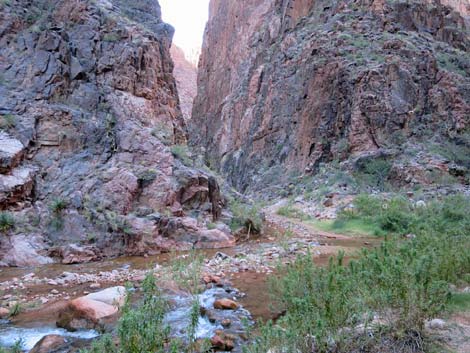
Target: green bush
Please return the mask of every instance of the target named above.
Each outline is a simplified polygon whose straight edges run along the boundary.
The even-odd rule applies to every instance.
[[[56,198],[58,199],[54,199],[49,206],[50,211],[54,213],[55,214],[60,214],[67,208],[68,204],[66,201],[60,198]]]
[[[187,145],[175,145],[171,147],[171,152],[175,158],[179,159],[180,160],[186,165],[191,165],[192,163],[192,159],[191,161],[189,150]]]
[[[7,115],[3,115],[0,119],[0,129],[8,130],[16,126],[16,120],[14,116],[10,114],[5,114]]]
[[[248,232],[253,233],[259,233],[261,230],[263,222],[261,212],[261,206],[255,203],[253,204],[249,204],[243,203],[235,199],[231,199],[229,204],[233,217],[231,222],[230,227],[232,231],[238,231],[241,227],[245,227]]]
[[[301,256],[290,266],[280,267],[277,275],[272,281],[272,292],[278,307],[287,313],[274,324],[270,322],[260,328],[260,334],[246,350],[247,353],[259,353],[268,351],[283,352],[371,352],[382,351],[379,347],[386,344],[404,348],[403,351],[426,351],[426,342],[423,338],[424,323],[440,314],[446,307],[450,299],[449,284],[461,282],[470,279],[470,199],[460,196],[449,197],[441,201],[435,201],[418,209],[405,199],[397,198],[387,201],[379,200],[385,207],[374,209],[367,204],[367,197],[362,195],[354,217],[359,220],[363,213],[368,219],[401,232],[414,232],[415,238],[408,240],[398,237],[391,237],[376,249],[364,250],[345,266],[342,253],[336,259],[332,259],[326,268],[316,267],[311,255]],[[372,202],[378,205],[377,200],[372,198]]]
[[[131,303],[131,293],[128,292],[126,302],[122,310],[122,315],[118,323],[117,330],[117,335],[119,339],[119,346],[116,346],[109,335],[105,335],[93,343],[91,349],[82,351],[81,353],[160,353],[167,352],[166,347],[170,339],[170,328],[163,322],[165,314],[168,308],[168,304],[164,299],[159,291],[153,274],[148,274],[142,284],[143,293],[141,301],[137,307],[133,307]]]
[[[10,213],[6,212],[0,212],[0,232],[6,232],[15,227],[15,219]]]
[[[388,186],[387,182],[393,165],[390,161],[384,158],[378,158],[374,159],[369,159],[361,162],[358,167],[358,171],[354,175],[358,181],[366,186],[370,186],[378,189],[382,191],[386,190]]]

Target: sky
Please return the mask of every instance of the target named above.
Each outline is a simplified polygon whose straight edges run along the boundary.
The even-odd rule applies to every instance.
[[[175,29],[174,43],[183,50],[187,54],[191,53],[192,51],[201,47],[205,27],[208,17],[208,12],[209,0],[159,0],[161,7],[163,20],[172,25]]]

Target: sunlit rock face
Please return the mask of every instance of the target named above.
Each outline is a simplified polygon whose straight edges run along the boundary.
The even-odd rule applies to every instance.
[[[29,260],[47,264],[50,256],[71,259],[75,262],[97,260],[104,256],[126,253],[140,254],[182,247],[187,248],[198,242],[206,230],[204,221],[219,213],[222,202],[215,181],[205,173],[186,166],[173,156],[172,147],[186,142],[185,124],[179,103],[170,50],[174,28],[162,22],[160,7],[156,0],[135,1],[111,0],[46,0],[32,1],[21,0],[1,3],[0,27],[0,210],[10,212],[15,220],[13,225],[7,225],[0,235],[0,263],[14,265],[27,265]],[[185,233],[184,239],[174,238],[175,233],[162,235],[162,227],[166,229],[170,223],[177,230],[181,218],[196,216],[200,218],[192,230]],[[27,257],[18,258],[16,249],[23,249]]]
[[[174,69],[173,73],[177,84],[181,110],[185,121],[188,121],[191,117],[193,102],[197,92],[197,67],[187,59],[183,50],[175,45],[172,45],[171,50],[171,56],[174,63]]]
[[[366,154],[392,154],[403,159],[400,180],[407,169],[419,173],[427,169],[423,161],[435,160],[427,149],[430,135],[441,141],[453,139],[468,128],[470,112],[470,58],[469,54],[470,42],[464,14],[458,1],[448,1],[453,7],[447,7],[436,1],[343,0],[334,2],[323,0],[267,0],[233,1],[211,0],[210,17],[206,30],[198,74],[198,94],[195,100],[190,128],[191,144],[204,148],[208,164],[221,171],[240,190],[256,191],[268,183],[278,183],[284,176],[292,174],[314,173],[320,164],[335,160],[343,161]],[[450,168],[435,161],[443,171]],[[417,150],[425,155],[417,158]]]

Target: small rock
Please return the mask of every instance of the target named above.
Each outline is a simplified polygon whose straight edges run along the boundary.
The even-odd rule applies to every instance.
[[[430,321],[425,325],[430,329],[437,330],[442,330],[445,328],[446,324],[446,323],[444,320],[440,319],[434,319]]]
[[[91,290],[92,289],[97,289],[101,288],[101,284],[97,283],[93,283],[89,286]]]
[[[233,341],[225,337],[222,337],[218,335],[216,335],[211,338],[211,343],[214,349],[222,351],[229,351],[233,350],[234,346],[234,345]]]
[[[231,320],[229,319],[224,319],[223,321],[222,319],[221,325],[225,328],[229,327],[231,324]]]
[[[52,291],[51,289],[51,294],[57,295],[58,293],[59,295],[59,291],[55,289],[53,289]]]
[[[224,298],[225,299],[219,299],[214,302],[214,307],[215,309],[226,310],[235,310],[239,308],[239,304],[232,300]]]

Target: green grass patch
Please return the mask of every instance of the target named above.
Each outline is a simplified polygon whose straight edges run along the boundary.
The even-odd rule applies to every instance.
[[[449,311],[452,312],[470,312],[470,293],[453,293],[450,300],[449,305]]]
[[[337,220],[330,220],[312,221],[310,222],[316,229],[328,232],[332,232],[345,235],[354,236],[381,236],[385,235],[383,230],[376,224],[366,221],[362,219],[339,219]]]

